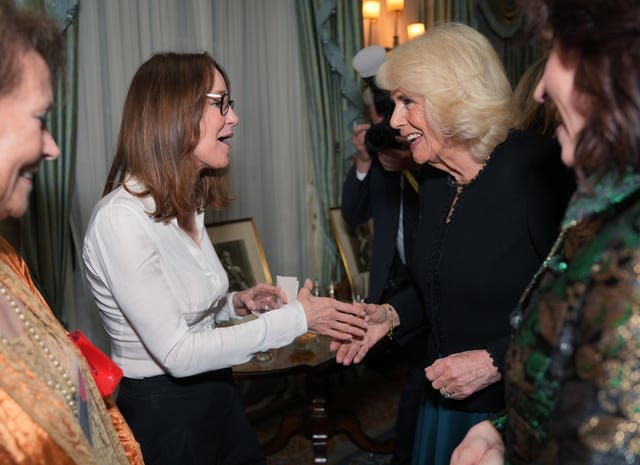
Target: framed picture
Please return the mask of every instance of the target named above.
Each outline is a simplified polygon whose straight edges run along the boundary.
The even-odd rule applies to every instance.
[[[328,209],[328,215],[330,223],[353,295],[364,298],[368,295],[368,289],[373,225],[372,221],[356,226],[348,225],[344,220],[342,216],[340,207],[333,207]]]
[[[206,228],[215,250],[229,278],[229,291],[243,290],[262,282],[272,283],[271,275],[263,248],[254,222],[252,218],[208,224]]]

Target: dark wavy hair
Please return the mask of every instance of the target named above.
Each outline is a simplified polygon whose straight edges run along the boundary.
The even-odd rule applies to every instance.
[[[227,206],[232,199],[230,195],[226,169],[207,169],[200,172],[193,156],[193,152],[200,138],[200,123],[206,103],[206,95],[214,85],[215,70],[219,71],[230,91],[229,81],[226,72],[207,52],[186,54],[172,53],[160,53],[153,56],[138,69],[133,78],[124,105],[121,126],[115,155],[104,189],[103,196],[123,183],[127,175],[134,175],[146,187],[143,192],[128,191],[139,197],[150,196],[154,199],[156,210],[150,214],[152,218],[166,222],[178,216],[200,211],[209,206],[220,208]]]
[[[581,176],[600,175],[615,166],[620,172],[628,167],[639,170],[640,132],[640,0],[526,0],[521,3],[528,19],[528,30],[531,35],[550,33],[560,48],[561,60],[576,60],[577,66],[574,81],[574,88],[588,97],[589,108],[585,110],[586,123],[577,141],[575,155],[575,169]]]
[[[19,59],[22,53],[33,50],[40,54],[47,64],[51,74],[52,82],[55,82],[56,75],[60,72],[64,65],[64,50],[62,33],[53,20],[40,13],[23,8],[17,8],[12,0],[0,0],[0,96],[13,90],[20,80],[22,71]]]

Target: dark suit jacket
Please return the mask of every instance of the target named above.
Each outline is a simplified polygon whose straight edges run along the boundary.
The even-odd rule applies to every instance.
[[[362,181],[357,179],[355,166],[350,169],[343,185],[341,208],[344,219],[350,225],[363,224],[373,217],[373,241],[372,245],[368,302],[380,303],[396,250],[396,243],[400,208],[401,184],[402,172],[387,172],[375,160],[366,178]],[[417,221],[418,203],[418,195],[408,182],[404,182],[403,224],[405,255],[407,259],[413,255],[413,238]]]

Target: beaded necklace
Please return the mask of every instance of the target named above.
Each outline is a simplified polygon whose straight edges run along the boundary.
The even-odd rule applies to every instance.
[[[45,343],[44,339],[35,328],[40,325],[35,321],[37,319],[29,312],[25,312],[4,286],[0,283],[0,293],[5,299],[24,327],[25,333],[45,355],[46,363],[50,366],[55,367],[55,370],[43,370],[47,375],[46,384],[57,392],[65,401],[76,417],[77,412],[76,394],[77,390],[74,379],[67,372],[52,350]],[[9,347],[15,348],[14,341],[7,338],[0,334],[0,342]],[[43,357],[36,357],[41,360]]]
[[[446,224],[450,223],[456,207],[458,201],[463,191],[464,187],[469,185],[476,180],[485,168],[490,158],[489,156],[482,164],[479,170],[467,183],[461,184],[456,184],[456,191],[451,203],[445,222]]]

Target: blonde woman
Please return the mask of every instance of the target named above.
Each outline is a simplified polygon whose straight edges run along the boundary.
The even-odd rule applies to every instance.
[[[401,336],[425,325],[429,330],[425,375],[428,381],[418,422],[413,457],[413,464],[448,465],[452,451],[470,427],[503,407],[503,361],[509,338],[509,316],[533,273],[543,260],[551,245],[568,195],[556,144],[535,135],[514,130],[512,91],[496,52],[485,37],[464,24],[450,23],[435,27],[427,35],[396,48],[378,72],[377,83],[390,92],[396,106],[390,122],[409,143],[414,161],[424,166],[420,189],[421,204],[411,269],[415,285],[407,287],[388,300],[386,305],[368,305],[370,328],[364,341],[339,345],[337,359],[344,363],[361,360],[369,347],[387,334]]]

